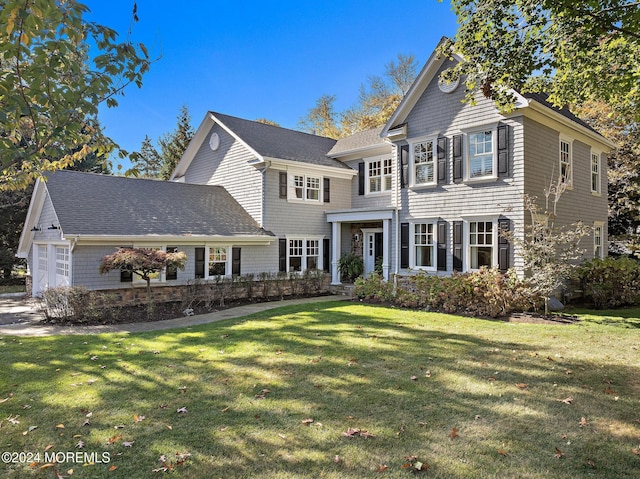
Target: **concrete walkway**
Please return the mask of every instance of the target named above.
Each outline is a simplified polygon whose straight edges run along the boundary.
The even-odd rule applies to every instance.
[[[0,296],[0,335],[33,336],[68,335],[94,334],[120,332],[140,332],[162,330],[200,325],[232,318],[236,318],[284,306],[307,304],[352,299],[348,296],[335,295],[318,297],[294,299],[250,304],[210,313],[161,321],[108,325],[84,326],[59,326],[40,323],[42,316],[36,311],[34,302],[20,298]]]

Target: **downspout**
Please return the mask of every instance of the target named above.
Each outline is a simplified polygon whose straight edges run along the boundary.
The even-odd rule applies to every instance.
[[[395,242],[394,255],[395,256],[394,263],[393,296],[396,296],[399,267],[399,246],[398,242],[399,234],[399,223],[400,201],[400,194],[401,194],[399,186],[400,175],[402,174],[401,168],[397,168],[399,174],[396,174],[395,195],[394,202],[395,200],[395,229],[394,238]],[[392,143],[395,154],[395,164],[398,165],[398,146]]]
[[[260,226],[265,229],[266,207],[267,200],[266,193],[267,189],[266,180],[267,182],[266,175],[267,171],[271,165],[271,161],[265,160],[263,167],[258,170],[262,173],[262,203],[261,222]]]

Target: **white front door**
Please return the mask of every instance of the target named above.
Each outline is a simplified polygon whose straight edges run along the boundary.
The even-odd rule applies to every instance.
[[[45,290],[49,286],[48,259],[48,245],[37,245],[37,264],[38,268],[36,278],[36,288],[35,293],[39,293]]]
[[[364,277],[366,277],[375,270],[377,261],[382,259],[383,253],[383,236],[382,229],[369,229],[363,230],[364,236],[363,249],[364,271]]]

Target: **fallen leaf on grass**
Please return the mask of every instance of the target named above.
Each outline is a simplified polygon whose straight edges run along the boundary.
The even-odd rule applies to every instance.
[[[353,437],[357,435],[361,432],[361,430],[356,428],[348,428],[348,430],[342,433],[343,436],[348,437]]]
[[[336,463],[336,464],[341,462],[341,459],[339,455],[335,455],[333,459],[333,462]]]
[[[556,401],[561,402],[568,405],[572,405],[573,399],[572,397],[568,397],[564,399],[556,399]]]
[[[52,444],[48,445],[44,448],[44,450],[45,452],[53,448],[55,446]]]
[[[121,440],[122,439],[122,435],[117,435],[112,437],[108,440],[108,444],[112,444]]]
[[[580,428],[581,427],[585,427],[589,425],[589,424],[588,420],[584,417],[582,417],[579,423]]]
[[[132,445],[133,445],[135,441],[123,441],[122,444],[124,447],[132,447]]]
[[[556,447],[555,449],[555,453],[554,457],[558,458],[558,459],[563,457],[564,455],[563,451]]]
[[[589,459],[588,458],[585,462],[586,465],[590,467],[595,469],[595,462]]]
[[[0,403],[3,403],[7,401],[13,397],[13,393],[10,393],[9,396],[0,400]]]
[[[605,394],[611,395],[615,395],[618,393],[609,387],[607,387],[604,391]]]
[[[449,435],[451,438],[455,438],[459,437],[458,430],[456,427],[453,427]]]
[[[84,448],[84,443],[81,439],[80,442],[79,440],[75,447],[78,448]]]
[[[24,431],[22,434],[26,436],[28,433],[38,428],[38,426],[31,426],[27,429],[29,430]]]
[[[61,423],[61,424],[56,425],[55,427],[58,429],[63,429],[65,428],[64,424]]]
[[[177,413],[187,414],[186,413],[188,412],[186,407],[182,407],[177,409]]]
[[[505,450],[501,449],[497,449],[497,452],[501,455],[505,457],[509,456],[508,455],[508,454]]]
[[[640,448],[632,448],[631,450],[632,454],[636,455],[640,455]]]
[[[375,472],[380,473],[385,471],[388,470],[389,467],[386,465],[380,465],[375,471]]]
[[[109,467],[108,471],[111,472],[115,471],[117,468],[117,466],[113,465]]]
[[[301,421],[305,426],[307,426],[314,422],[314,419],[310,418],[306,418]]]
[[[139,416],[135,414],[134,413],[133,419],[134,417],[134,423],[136,423],[140,422],[145,419],[145,416],[141,415]]]
[[[517,383],[516,386],[517,387],[520,389],[526,389],[528,386],[528,384],[524,383]]]

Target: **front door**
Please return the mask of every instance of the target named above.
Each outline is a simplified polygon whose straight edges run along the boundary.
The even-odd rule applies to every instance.
[[[382,230],[371,230],[364,232],[363,256],[364,262],[364,276],[366,277],[375,270],[377,261],[381,263],[383,255],[383,235]]]

